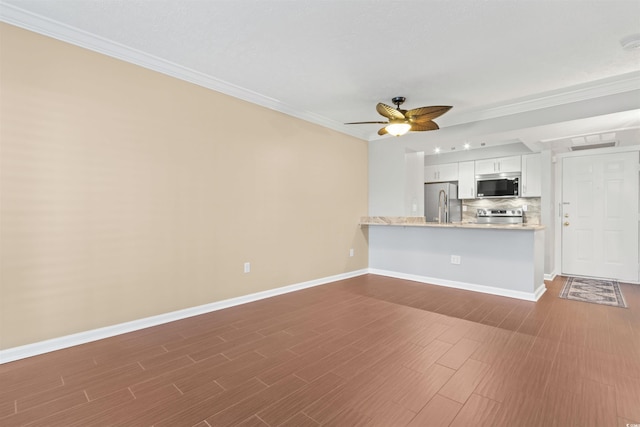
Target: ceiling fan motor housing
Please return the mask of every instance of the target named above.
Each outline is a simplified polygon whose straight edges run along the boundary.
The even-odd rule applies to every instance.
[[[399,110],[399,106],[405,102],[406,98],[404,97],[396,97],[392,98],[392,103],[396,105],[398,108]]]

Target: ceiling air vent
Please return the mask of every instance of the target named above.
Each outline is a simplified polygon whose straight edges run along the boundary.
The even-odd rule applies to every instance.
[[[591,149],[601,148],[614,147],[618,145],[618,141],[615,140],[616,132],[611,132],[613,133],[599,134],[595,135],[583,136],[571,138],[572,145],[570,148],[571,151],[577,151]]]
[[[597,144],[585,145],[574,146],[570,147],[571,152],[572,151],[577,151],[591,149],[602,148],[613,147],[617,146],[617,142],[616,141],[612,141],[612,142],[601,143]]]

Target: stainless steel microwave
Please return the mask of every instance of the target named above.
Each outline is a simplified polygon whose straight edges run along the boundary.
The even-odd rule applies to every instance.
[[[498,174],[482,175],[476,176],[476,194],[478,198],[500,198],[519,197],[519,181],[521,176],[519,173],[515,174]]]

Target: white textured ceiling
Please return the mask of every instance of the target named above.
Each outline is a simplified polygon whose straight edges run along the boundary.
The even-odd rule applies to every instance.
[[[603,132],[613,128],[640,128],[640,115],[628,112],[640,107],[640,50],[624,51],[619,40],[640,31],[640,0],[560,1],[490,0],[413,1],[337,0],[3,0],[0,6],[0,19],[108,53],[129,51],[129,56],[146,57],[146,61],[175,68],[222,84],[221,90],[233,94],[236,87],[240,96],[365,139],[376,139],[377,125],[341,125],[350,121],[380,120],[374,108],[377,102],[391,103],[392,96],[406,96],[405,109],[428,105],[451,105],[455,108],[437,120],[441,131],[409,134],[401,140],[417,149],[422,145],[505,138],[505,132],[533,147],[539,142],[582,134],[575,124],[590,117],[608,115],[610,120],[594,131]],[[609,109],[595,108],[590,101],[606,106],[596,97],[621,96]],[[585,113],[559,109],[569,103]],[[501,118],[515,116],[517,125],[507,124]],[[565,132],[558,122],[572,122]],[[552,134],[540,132],[549,123]]]

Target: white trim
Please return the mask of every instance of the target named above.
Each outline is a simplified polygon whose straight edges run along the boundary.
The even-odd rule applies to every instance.
[[[231,307],[267,298],[329,283],[367,274],[367,268],[304,282],[207,304],[153,316],[119,324],[60,337],[8,349],[0,351],[0,365],[9,362],[50,352],[138,330],[167,323]]]
[[[554,228],[554,255],[555,259],[554,264],[555,269],[561,276],[563,271],[562,258],[562,197],[562,185],[563,181],[562,177],[563,171],[563,164],[562,157],[555,154],[553,167],[555,168],[554,175],[554,205],[555,215],[553,220],[555,221]]]
[[[258,105],[346,134],[362,139],[367,140],[370,131],[346,126],[342,123],[308,111],[302,111],[281,101],[258,93],[164,59],[107,39],[88,32],[33,13],[12,5],[0,2],[0,21],[96,52],[182,80]]]
[[[440,286],[465,290],[513,298],[530,301],[537,301],[547,289],[543,283],[532,293],[511,290],[500,288],[442,279],[403,273],[385,270],[373,269],[369,268],[369,273],[384,276],[413,281]]]
[[[442,122],[449,126],[478,121],[497,118],[541,109],[555,107],[563,105],[637,90],[640,86],[640,72],[631,72],[625,74],[580,85],[573,86],[554,91],[537,94],[533,96],[512,100],[508,103],[491,106],[485,106],[480,110],[475,110],[456,116],[448,123],[443,118]]]
[[[308,111],[302,111],[280,101],[166,60],[98,36],[79,29],[0,1],[0,20],[19,27],[115,58],[207,88],[349,135],[366,140],[378,140],[378,135],[371,135],[369,130],[346,126],[342,123]],[[637,90],[640,85],[640,72],[632,72],[623,75],[523,98],[515,99],[505,104],[485,106],[444,120],[447,126],[469,123],[547,108]]]
[[[555,278],[557,273],[553,272],[549,274],[544,273],[544,280],[547,281],[553,281]]]

